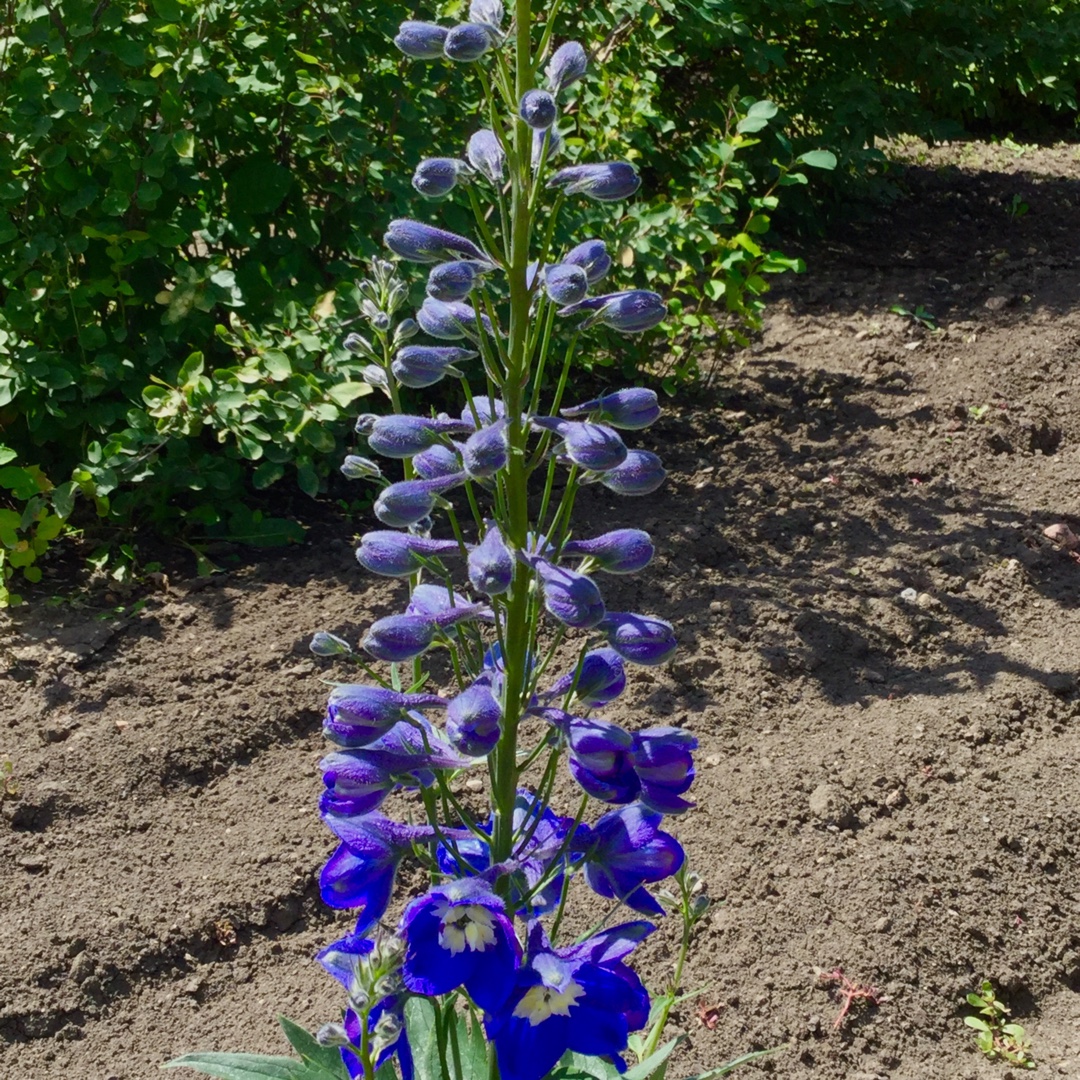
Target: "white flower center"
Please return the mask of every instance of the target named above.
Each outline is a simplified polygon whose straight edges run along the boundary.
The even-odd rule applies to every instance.
[[[553,1015],[568,1017],[571,1009],[585,993],[584,989],[573,980],[569,980],[563,990],[554,989],[541,984],[530,988],[512,1012],[514,1017],[528,1020],[531,1026],[535,1027]]]
[[[440,921],[438,940],[441,946],[455,956],[467,949],[471,951],[483,951],[496,944],[496,938],[493,913],[483,905],[468,904],[454,906],[443,900],[434,910]]]

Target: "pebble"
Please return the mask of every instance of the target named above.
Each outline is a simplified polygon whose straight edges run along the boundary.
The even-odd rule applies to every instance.
[[[825,825],[841,829],[849,827],[855,820],[854,810],[839,787],[828,784],[821,784],[810,794],[808,807],[811,814]]]
[[[919,594],[916,589],[908,587],[902,590],[899,594],[899,599],[904,602],[909,603],[917,603]]]
[[[466,781],[465,786],[466,790],[473,792],[480,792],[484,790],[484,782],[478,778],[471,778]]]

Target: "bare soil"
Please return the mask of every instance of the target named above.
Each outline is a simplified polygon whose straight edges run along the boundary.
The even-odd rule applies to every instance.
[[[674,620],[684,645],[674,664],[638,675],[611,716],[633,726],[676,722],[701,739],[696,811],[672,823],[717,903],[699,935],[684,987],[706,989],[674,1017],[690,1038],[672,1076],[716,1065],[750,1048],[787,1047],[739,1075],[822,1080],[981,1080],[1018,1074],[975,1051],[961,998],[989,977],[1031,1035],[1041,1074],[1080,1078],[1080,561],[1042,533],[1058,522],[1080,531],[1080,163],[1073,147],[1024,150],[977,146],[909,150],[901,198],[802,250],[811,272],[782,283],[760,343],[715,378],[713,394],[681,403],[638,444],[658,448],[672,473],[664,490],[642,503],[591,493],[578,520],[641,524],[653,531],[662,555],[641,579],[621,582],[610,602]],[[310,958],[348,922],[320,906],[315,875],[333,844],[314,813],[326,666],[305,648],[317,628],[356,637],[365,623],[401,604],[398,590],[362,574],[351,558],[352,537],[368,523],[333,520],[313,528],[308,544],[201,579],[183,562],[137,598],[83,592],[62,567],[45,580],[63,603],[36,602],[0,628],[0,761],[11,762],[8,792],[1,800],[0,1076],[24,1079],[149,1080],[163,1061],[193,1048],[282,1052],[278,1012],[312,1028],[339,1014],[338,988]],[[668,922],[643,949],[638,967],[657,990],[669,976],[678,928]],[[845,1015],[828,974],[838,970],[875,994]],[[895,304],[932,319],[890,313]]]

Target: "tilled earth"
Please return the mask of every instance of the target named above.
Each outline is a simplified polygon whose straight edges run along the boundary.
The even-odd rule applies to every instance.
[[[640,673],[610,716],[631,726],[678,723],[701,739],[696,811],[672,823],[716,903],[700,930],[683,988],[704,991],[674,1016],[689,1037],[673,1075],[687,1075],[756,1048],[785,1047],[744,1074],[822,1080],[982,1080],[1011,1074],[975,1051],[961,999],[988,977],[1031,1036],[1041,1074],[1080,1077],[1080,560],[1043,533],[1057,523],[1080,533],[1080,167],[1072,147],[1020,151],[976,146],[914,153],[901,200],[803,251],[811,272],[778,288],[762,341],[734,367],[717,371],[712,394],[680,404],[638,443],[661,451],[672,475],[662,491],[640,503],[589,492],[577,520],[649,527],[661,553],[647,573],[609,590],[610,606],[651,612],[676,622],[684,646],[674,664]],[[347,923],[321,907],[314,880],[333,843],[314,813],[326,666],[306,652],[311,632],[327,628],[354,638],[368,621],[401,605],[399,590],[362,574],[350,556],[356,522],[315,526],[308,545],[204,579],[180,562],[141,598],[84,593],[61,567],[45,580],[62,603],[35,602],[0,629],[0,764],[11,763],[0,811],[3,862],[0,991],[0,1075],[28,1079],[147,1080],[164,1060],[194,1048],[281,1052],[278,1012],[312,1028],[339,1014],[339,989],[310,958]],[[678,928],[666,924],[641,952],[638,968],[656,990],[669,978]],[[838,972],[872,994],[841,1017]]]

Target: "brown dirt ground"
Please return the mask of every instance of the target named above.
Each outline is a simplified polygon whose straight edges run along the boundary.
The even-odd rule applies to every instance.
[[[613,719],[683,724],[701,738],[698,809],[673,825],[718,902],[700,933],[685,987],[705,986],[706,1025],[691,1004],[675,1017],[691,1041],[672,1076],[718,1064],[745,1050],[787,1043],[789,1048],[738,1075],[825,1080],[982,1080],[1011,1074],[975,1052],[959,1001],[988,976],[1031,1034],[1041,1074],[1080,1077],[1080,622],[1080,563],[1042,536],[1044,527],[1063,521],[1080,533],[1080,163],[1073,147],[1027,150],[973,146],[931,151],[910,146],[902,199],[802,250],[812,271],[777,290],[763,337],[737,367],[719,371],[714,396],[681,405],[642,442],[662,450],[673,476],[645,505],[592,494],[578,517],[641,523],[654,531],[662,555],[642,579],[621,583],[612,600],[674,620],[685,644],[672,666],[638,675]],[[278,1011],[312,1028],[338,1014],[338,989],[309,958],[343,925],[320,906],[314,876],[332,845],[314,812],[325,670],[305,649],[320,627],[350,634],[397,603],[394,589],[361,574],[350,557],[354,521],[316,527],[312,543],[202,580],[176,571],[133,613],[118,615],[59,571],[46,581],[79,599],[20,612],[0,630],[1,757],[10,762],[17,791],[1,799],[0,1075],[28,1079],[147,1080],[163,1060],[195,1048],[279,1052]],[[833,1028],[840,1006],[818,974],[839,968],[880,995]],[[676,927],[667,924],[644,949],[640,968],[655,988],[669,976]],[[932,312],[937,330],[888,310],[895,303]],[[1030,210],[1009,215],[1015,194]]]

